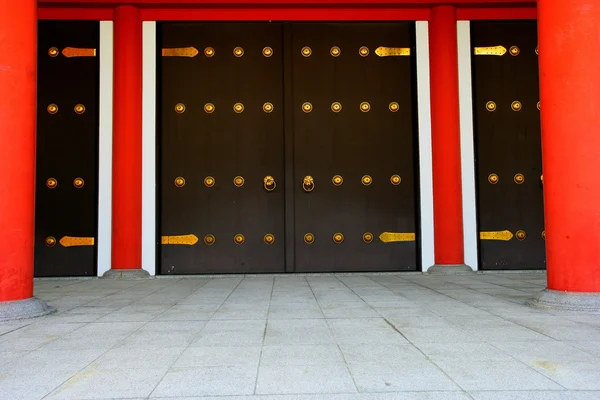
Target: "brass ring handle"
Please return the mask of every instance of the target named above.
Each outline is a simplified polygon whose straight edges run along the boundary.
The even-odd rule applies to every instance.
[[[303,180],[302,186],[304,191],[309,192],[313,191],[315,186],[313,177],[309,175],[308,175],[304,177]]]
[[[270,191],[271,191],[275,190],[276,186],[276,183],[273,177],[271,176],[265,176],[263,182],[265,190]]]

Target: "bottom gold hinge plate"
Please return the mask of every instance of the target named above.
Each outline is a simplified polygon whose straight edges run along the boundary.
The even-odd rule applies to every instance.
[[[415,233],[408,233],[388,232],[384,232],[380,234],[379,238],[382,242],[386,243],[395,242],[400,242],[415,241],[416,237]]]
[[[480,239],[483,240],[491,240],[504,241],[508,241],[512,239],[514,235],[509,231],[507,230],[503,230],[505,231],[494,231],[480,232]]]
[[[64,236],[64,237],[60,239],[59,243],[64,247],[83,246],[93,246],[95,243],[95,238],[93,237],[78,237]]]
[[[197,243],[199,239],[196,235],[192,234],[185,235],[161,236],[161,244],[166,245],[193,245]]]

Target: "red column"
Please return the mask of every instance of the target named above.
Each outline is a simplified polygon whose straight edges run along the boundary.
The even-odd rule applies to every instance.
[[[580,292],[600,292],[600,72],[600,3],[588,0],[539,0],[538,5],[538,15],[542,142],[547,260],[548,288],[557,291]]]
[[[437,6],[432,9],[429,27],[432,145],[434,213],[435,266],[464,265],[461,168],[458,73],[457,38],[456,9],[452,6]]]
[[[0,3],[0,159],[2,163],[0,170],[0,182],[2,182],[2,191],[0,195],[0,272],[0,301],[7,301],[31,298],[33,294],[34,206],[35,171],[36,99],[37,43],[37,0],[5,0]]]
[[[142,24],[138,8],[131,6],[119,6],[115,8],[114,21],[114,56],[113,123],[112,218],[112,270],[133,270],[141,268],[142,200],[142,36]]]

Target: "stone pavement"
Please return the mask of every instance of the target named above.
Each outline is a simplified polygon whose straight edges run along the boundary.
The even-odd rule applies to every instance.
[[[526,300],[546,286],[544,273],[475,274],[466,276],[433,276],[405,273],[401,274],[341,274],[273,276],[236,276],[209,278],[162,278],[139,281],[87,280],[36,280],[36,295],[59,309],[58,313],[36,319],[0,323],[0,399],[188,399],[237,400],[248,399],[341,400],[427,400],[600,399],[600,315],[538,310],[523,305]]]

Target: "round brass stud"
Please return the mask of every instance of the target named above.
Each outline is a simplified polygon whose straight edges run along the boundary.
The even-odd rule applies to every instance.
[[[184,186],[186,181],[185,180],[183,177],[177,177],[176,179],[175,177],[174,183],[176,187],[182,187]]]
[[[236,234],[234,237],[234,243],[237,244],[243,244],[245,241],[245,237],[241,234]]]
[[[208,57],[213,57],[215,53],[215,52],[214,48],[210,47],[206,47],[204,50],[204,55]]]
[[[542,183],[543,185],[544,177],[543,179],[543,174],[540,175],[540,180]]]
[[[544,239],[545,241],[546,237],[546,233],[545,231],[546,230],[542,231],[541,235],[542,239]]]
[[[186,107],[185,106],[183,103],[177,103],[175,107],[175,111],[180,114],[184,112],[185,112]]]
[[[77,104],[76,106],[75,104],[74,110],[76,114],[83,114],[85,111],[85,106],[82,104]]]
[[[237,57],[242,57],[244,53],[244,51],[242,47],[235,47],[233,51],[233,54]]]
[[[541,104],[539,100],[537,103],[537,109],[540,110],[541,110]]]
[[[215,106],[211,103],[207,103],[206,105],[205,103],[204,110],[205,112],[211,114],[209,113],[213,113],[215,110]]]
[[[393,185],[399,185],[401,182],[401,177],[398,175],[396,174],[391,176],[390,181]]]
[[[489,175],[488,178],[489,183],[493,184],[497,184],[499,180],[499,176],[497,174],[493,173]]]
[[[315,239],[314,235],[311,233],[306,233],[304,236],[304,242],[308,244],[310,244],[314,243]]]
[[[59,52],[58,48],[54,47],[51,47],[48,51],[48,55],[51,57],[57,57],[59,53]]]
[[[80,177],[78,177],[73,180],[73,186],[76,188],[82,188],[84,185],[84,179]]]
[[[45,244],[46,246],[51,248],[55,246],[56,244],[56,239],[52,236],[48,236],[45,240]]]
[[[54,178],[48,178],[46,182],[46,186],[51,189],[53,189],[57,187],[57,180]]]
[[[362,102],[360,105],[360,110],[363,112],[367,112],[369,111],[371,107],[369,103],[367,102]]]
[[[344,241],[344,237],[343,234],[339,233],[335,233],[333,236],[333,241],[338,244],[343,242]]]
[[[215,184],[215,179],[211,176],[207,176],[204,180],[204,182],[205,186],[209,187],[213,187]]]
[[[339,47],[335,46],[333,46],[330,50],[330,54],[334,57],[338,57],[341,53],[341,49]]]
[[[517,56],[520,52],[520,50],[518,46],[511,46],[509,50],[509,53],[513,56]]]
[[[234,111],[237,113],[242,113],[244,110],[244,105],[241,103],[235,103],[233,107]]]
[[[306,46],[301,49],[301,54],[305,57],[309,57],[312,53],[312,51],[310,47]]]
[[[362,184],[366,186],[368,186],[372,184],[372,177],[368,175],[364,175],[361,179]]]
[[[520,184],[524,183],[525,178],[523,174],[519,173],[517,173],[514,177],[514,181],[516,184]]]
[[[205,235],[204,240],[203,238],[205,244],[210,246],[214,244],[216,240],[214,235],[210,234],[206,234],[208,235]]]
[[[340,175],[335,175],[332,179],[332,183],[336,186],[341,186],[343,182],[343,177]]]
[[[270,47],[264,47],[262,51],[263,56],[267,57],[271,57],[273,54],[273,49]]]
[[[311,103],[307,102],[306,102],[302,104],[302,110],[306,113],[310,113],[312,111],[313,107]]]
[[[273,234],[266,234],[264,237],[264,242],[269,245],[271,245],[275,242],[275,238]]]
[[[535,51],[536,55],[539,55],[538,45],[537,47],[536,45]]]
[[[521,241],[526,239],[526,232],[522,230],[518,230],[515,235],[516,238]]]
[[[265,102],[263,106],[263,111],[267,113],[271,113],[273,111],[274,107],[272,103],[268,102]]]
[[[236,187],[240,187],[243,186],[245,181],[243,177],[241,176],[236,176],[233,181],[233,182]]]
[[[397,112],[399,109],[399,104],[396,102],[391,102],[389,105],[389,110],[392,112]]]
[[[492,101],[488,101],[486,104],[486,110],[490,112],[492,112],[496,110],[497,108],[496,103]]]
[[[365,243],[370,243],[372,242],[374,237],[372,233],[368,232],[367,232],[363,234],[362,238]]]
[[[359,50],[359,54],[363,57],[364,57],[368,56],[369,52],[369,49],[365,46],[361,46]]]
[[[58,106],[55,104],[49,104],[47,107],[47,112],[50,114],[56,114],[58,111]]]
[[[511,103],[511,107],[513,111],[520,111],[522,108],[522,104],[518,101],[514,101]]]
[[[333,102],[335,103],[332,103],[331,108],[332,111],[338,113],[336,112],[340,112],[342,110],[342,106],[341,103],[337,102]]]

